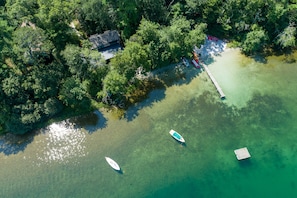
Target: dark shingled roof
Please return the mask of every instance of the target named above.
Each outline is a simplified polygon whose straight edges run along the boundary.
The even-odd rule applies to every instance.
[[[120,38],[119,33],[115,30],[108,30],[110,31],[106,31],[102,34],[96,34],[92,35],[89,37],[89,41],[93,44],[92,49],[97,49],[99,50],[113,45],[121,43],[120,42]]]

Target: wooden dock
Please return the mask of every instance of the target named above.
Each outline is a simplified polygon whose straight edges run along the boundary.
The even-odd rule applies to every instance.
[[[243,148],[239,148],[241,149],[234,150],[234,152],[238,160],[241,160],[246,159],[251,157],[251,156],[247,148],[245,147]]]
[[[212,81],[215,86],[217,90],[220,95],[220,97],[221,99],[225,99],[226,97],[224,93],[214,77],[211,73],[210,71],[206,65],[202,64],[203,67]]]

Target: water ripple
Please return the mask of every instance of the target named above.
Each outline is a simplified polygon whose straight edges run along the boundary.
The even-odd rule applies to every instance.
[[[38,160],[37,165],[41,165],[43,163],[50,163],[54,162],[59,163],[68,163],[70,162],[75,163],[79,163],[78,158],[85,156],[87,154],[85,150],[86,146],[84,145],[86,138],[86,134],[80,130],[76,128],[74,124],[67,120],[58,123],[54,123],[49,126],[43,131],[47,138],[43,138],[37,143],[44,145],[42,149],[37,152],[37,156]]]

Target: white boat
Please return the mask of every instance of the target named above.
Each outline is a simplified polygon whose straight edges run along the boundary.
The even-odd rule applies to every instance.
[[[118,171],[120,171],[120,166],[112,159],[108,157],[105,157],[106,160],[110,166],[114,169]]]
[[[169,132],[172,137],[178,141],[182,143],[186,142],[185,141],[183,137],[177,132],[175,130],[171,129],[170,132]]]

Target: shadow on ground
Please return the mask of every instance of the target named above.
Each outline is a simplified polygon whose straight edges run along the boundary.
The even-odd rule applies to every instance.
[[[226,46],[226,42],[222,40],[210,40],[206,39],[204,45],[201,45],[200,49],[196,48],[195,47],[195,52],[200,55],[200,59],[202,60],[204,64],[209,65],[213,63],[215,61],[214,56],[221,56],[221,53],[225,50]]]

